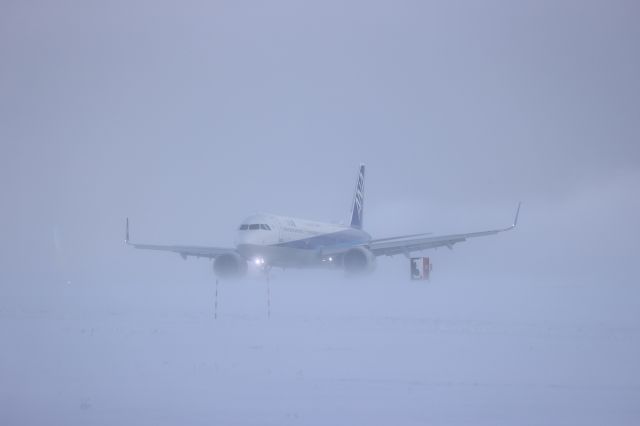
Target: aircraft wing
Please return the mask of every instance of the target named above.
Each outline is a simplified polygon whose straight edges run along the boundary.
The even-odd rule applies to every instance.
[[[454,244],[465,241],[470,238],[492,235],[502,232],[514,229],[517,224],[520,207],[519,203],[513,224],[506,228],[477,232],[462,234],[456,234],[437,236],[425,236],[388,238],[371,240],[369,244],[369,248],[376,256],[383,255],[392,256],[398,254],[404,254],[408,256],[413,252],[445,246],[445,247],[452,248]]]
[[[164,251],[173,252],[178,254],[185,258],[189,256],[197,257],[214,258],[220,255],[228,253],[235,253],[235,249],[231,248],[212,247],[200,246],[161,245],[132,243],[129,238],[129,222],[127,218],[126,225],[126,232],[125,243],[135,248],[140,249]]]

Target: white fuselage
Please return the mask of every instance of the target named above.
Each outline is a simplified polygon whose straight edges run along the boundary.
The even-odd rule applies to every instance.
[[[329,255],[323,253],[324,248],[347,247],[370,242],[371,237],[364,231],[344,226],[268,214],[258,214],[247,217],[239,227],[236,244],[238,252],[250,261],[281,267],[333,267],[336,263],[336,259]]]

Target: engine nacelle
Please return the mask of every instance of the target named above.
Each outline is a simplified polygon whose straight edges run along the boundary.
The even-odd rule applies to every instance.
[[[213,269],[216,276],[227,279],[232,278],[240,278],[246,275],[248,268],[247,261],[237,253],[227,253],[216,257],[213,263]]]
[[[367,273],[373,271],[376,265],[376,257],[371,251],[363,247],[357,247],[348,250],[343,256],[342,260],[343,262],[343,267],[347,275],[353,275]]]

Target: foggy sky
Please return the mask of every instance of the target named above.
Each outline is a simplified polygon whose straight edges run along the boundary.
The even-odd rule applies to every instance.
[[[464,232],[509,225],[518,200],[524,201],[520,229],[513,233],[461,244],[453,252],[437,251],[438,267],[453,274],[480,273],[495,277],[514,275],[633,284],[640,211],[640,92],[639,9],[636,2],[383,2],[3,2],[0,7],[0,219],[3,241],[0,249],[2,292],[10,294],[21,286],[41,286],[50,281],[120,279],[132,273],[148,279],[194,275],[193,269],[211,271],[206,263],[185,263],[168,254],[132,252],[122,246],[124,217],[131,217],[133,239],[161,243],[232,245],[236,226],[248,213],[263,211],[330,221],[346,220],[358,162],[367,163],[365,228],[376,237],[409,232]],[[405,270],[403,259],[379,263],[379,270]]]

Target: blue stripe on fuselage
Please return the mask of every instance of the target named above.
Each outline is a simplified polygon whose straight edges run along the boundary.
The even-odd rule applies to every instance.
[[[307,238],[290,241],[277,244],[274,246],[301,249],[317,249],[331,247],[357,245],[369,242],[371,238],[366,232],[355,229],[346,229],[341,231],[326,234],[318,235]]]

